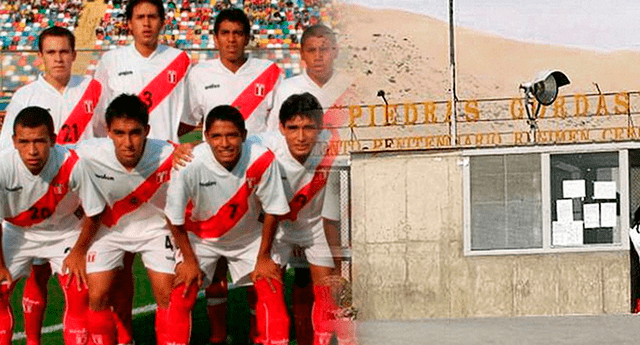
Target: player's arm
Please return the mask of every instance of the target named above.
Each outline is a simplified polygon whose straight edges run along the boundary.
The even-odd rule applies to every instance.
[[[94,135],[97,137],[106,137],[107,132],[106,127],[105,112],[107,107],[113,96],[109,84],[109,77],[106,59],[107,57],[103,56],[103,58],[99,61],[94,74],[94,79],[100,83],[102,87],[101,96],[100,100],[94,111],[94,116],[92,122],[94,129]]]
[[[62,271],[70,275],[71,278],[75,277],[78,282],[78,289],[84,286],[88,288],[87,282],[86,263],[86,256],[89,248],[100,226],[100,215],[96,215],[89,217],[85,217],[79,237],[75,244],[63,262]],[[67,282],[67,288],[68,288],[72,279],[68,279]]]
[[[188,236],[185,226],[185,215],[188,201],[190,195],[187,180],[188,171],[184,169],[180,171],[172,171],[172,175],[167,192],[166,203],[164,211],[178,250],[176,260],[176,275],[174,279],[174,287],[184,282],[185,286],[185,295],[191,284],[196,283],[199,287],[202,283],[203,275],[199,267],[198,261]]]
[[[282,183],[280,171],[278,164],[274,159],[263,175],[256,191],[257,196],[265,213],[262,229],[262,235],[261,242],[254,271],[251,276],[254,282],[265,277],[271,288],[275,290],[271,283],[271,279],[275,279],[282,282],[281,271],[279,265],[274,262],[271,257],[271,250],[278,224],[279,217],[289,212],[289,207]]]
[[[277,228],[278,224],[278,216],[266,213],[264,219],[262,230],[262,235],[261,242],[257,258],[256,265],[251,277],[254,282],[263,278],[267,278],[267,281],[274,290],[274,288],[270,280],[274,279],[282,283],[281,271],[279,265],[274,262],[271,257],[271,249]]]
[[[322,211],[323,225],[325,235],[327,242],[330,247],[336,269],[338,269],[341,256],[340,235],[339,227],[340,211],[339,193],[340,187],[339,175],[335,170],[329,173],[325,189]]]
[[[0,282],[9,284],[10,287],[12,283],[13,283],[11,275],[6,265],[4,258],[2,243],[2,236],[0,235]],[[0,234],[2,233],[2,222],[0,218]]]
[[[197,90],[197,83],[198,83],[192,69],[187,76],[186,80],[183,108],[178,129],[178,136],[181,136],[192,131],[196,128],[198,123],[203,119],[204,112],[197,98],[198,95]]]
[[[93,240],[100,227],[101,221],[101,216],[106,206],[106,202],[90,175],[90,163],[86,160],[81,158],[74,168],[72,175],[71,186],[73,191],[78,194],[86,217],[83,222],[80,234],[69,254],[63,262],[62,271],[71,275],[71,278],[76,277],[79,290],[83,286],[87,287],[86,259],[86,255]],[[69,286],[72,279],[67,279],[67,287]],[[84,151],[81,147],[79,152]]]
[[[269,109],[266,121],[267,131],[278,131],[280,122],[279,119],[279,114],[282,103],[284,100],[282,96],[285,91],[281,89],[282,81],[282,76],[280,76],[274,88],[271,92],[269,96],[269,101],[268,105]]]
[[[174,286],[177,286],[183,283],[185,284],[184,295],[188,292],[191,285],[195,283],[198,287],[202,285],[203,279],[203,274],[199,267],[198,261],[190,241],[184,225],[174,225],[169,221],[171,232],[174,238],[175,243],[179,250],[179,254],[181,257],[177,258],[176,273],[174,280]]]
[[[330,248],[334,263],[336,269],[339,269],[342,255],[341,253],[340,238],[340,233],[338,228],[339,222],[331,219],[323,218],[323,223],[324,231],[328,244]]]

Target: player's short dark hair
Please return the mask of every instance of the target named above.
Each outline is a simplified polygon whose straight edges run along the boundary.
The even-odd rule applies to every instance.
[[[288,97],[282,104],[279,114],[280,123],[284,126],[286,122],[297,116],[302,116],[310,119],[316,123],[318,127],[322,127],[324,111],[321,105],[315,96],[308,92],[300,94],[294,94]]]
[[[48,37],[63,37],[67,38],[71,47],[72,51],[75,51],[75,37],[71,31],[65,28],[58,26],[51,26],[41,32],[38,38],[38,48],[40,53],[44,52],[43,51],[43,44],[44,40]]]
[[[229,105],[221,105],[213,108],[207,115],[205,121],[205,133],[207,133],[215,121],[229,121],[233,123],[238,129],[242,134],[246,134],[246,130],[244,118],[237,108]]]
[[[315,24],[305,29],[301,37],[301,47],[304,47],[307,40],[311,37],[324,37],[328,39],[335,46],[337,42],[335,34],[330,28],[323,24]]]
[[[165,11],[162,0],[130,0],[126,6],[125,14],[126,20],[131,20],[133,15],[133,10],[138,4],[145,3],[149,3],[155,6],[162,21],[164,22],[165,16]]]
[[[214,34],[218,34],[220,27],[222,22],[227,21],[234,22],[242,24],[243,28],[243,33],[248,37],[250,37],[251,24],[247,16],[244,11],[238,8],[229,8],[221,11],[217,16],[214,23]]]
[[[146,126],[149,124],[149,115],[147,106],[138,96],[131,94],[121,94],[114,99],[108,106],[105,113],[105,119],[108,127],[110,127],[115,118],[129,119],[133,119],[139,122],[141,125]]]
[[[35,128],[40,126],[45,125],[51,137],[54,137],[54,125],[52,117],[49,112],[45,109],[41,107],[35,106],[30,106],[21,110],[17,115],[14,121],[13,126],[13,134],[16,135],[16,129],[18,125],[29,128]]]

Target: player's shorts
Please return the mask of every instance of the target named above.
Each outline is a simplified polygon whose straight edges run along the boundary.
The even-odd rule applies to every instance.
[[[301,268],[308,267],[304,265],[302,253],[307,262],[315,266],[328,267],[334,268],[334,263],[331,251],[325,236],[324,231],[314,231],[310,238],[302,239],[296,239],[294,235],[285,234],[274,240],[273,249],[274,260],[282,266],[289,264],[294,267]],[[303,250],[300,251],[298,247]]]
[[[118,232],[114,232],[102,228],[87,253],[87,273],[93,273],[109,271],[123,267],[123,260],[125,252],[138,253],[140,254],[145,267],[150,270],[161,273],[174,274],[175,261],[174,242],[169,230],[154,232],[148,238],[133,239],[129,237],[124,237]]]
[[[24,232],[20,230],[15,230],[4,228],[2,234],[2,241],[3,253],[6,266],[9,270],[13,279],[16,280],[29,275],[33,261],[37,258],[50,263],[52,267],[52,271],[62,275],[61,269],[63,261],[74,245],[79,235],[79,231],[74,231],[66,238],[49,241],[39,241],[29,240],[24,237]]]
[[[229,270],[234,286],[242,286],[251,285],[250,273],[254,270],[261,241],[261,237],[259,236],[251,242],[243,245],[229,246],[231,245],[223,245],[203,239],[189,232],[190,240],[195,254],[198,259],[200,268],[205,274],[206,282],[206,287],[212,280],[214,274],[217,262],[222,256],[227,259]]]

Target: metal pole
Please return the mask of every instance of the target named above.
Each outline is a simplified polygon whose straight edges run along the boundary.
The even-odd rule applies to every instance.
[[[455,59],[454,29],[454,0],[449,0],[449,41],[450,63],[451,85],[450,101],[451,105],[450,134],[452,146],[458,146],[457,133],[457,110],[456,103],[457,99],[456,90],[456,82]]]

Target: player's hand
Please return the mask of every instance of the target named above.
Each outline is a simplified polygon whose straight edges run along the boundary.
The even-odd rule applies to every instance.
[[[0,283],[9,285],[10,286],[12,285],[13,281],[12,277],[7,267],[3,266],[1,267],[0,268]]]
[[[183,297],[185,297],[189,289],[192,284],[196,284],[198,288],[202,285],[203,281],[203,272],[201,271],[197,262],[193,260],[185,260],[176,266],[176,274],[174,280],[174,288],[184,282],[185,286]]]
[[[83,287],[88,288],[88,281],[86,269],[86,253],[83,252],[74,248],[70,252],[64,260],[63,259],[62,270],[63,274],[69,274],[65,288],[69,287],[72,280],[75,277],[77,281],[78,290],[80,291]]]
[[[187,163],[192,161],[193,156],[192,152],[197,143],[185,143],[177,146],[173,153],[172,164],[173,168],[179,169],[178,168],[186,166]]]
[[[265,279],[271,288],[272,292],[276,292],[275,287],[271,281],[272,278],[283,284],[281,273],[280,266],[273,261],[269,256],[265,256],[263,257],[258,257],[254,271],[249,275],[254,283],[261,279]]]

